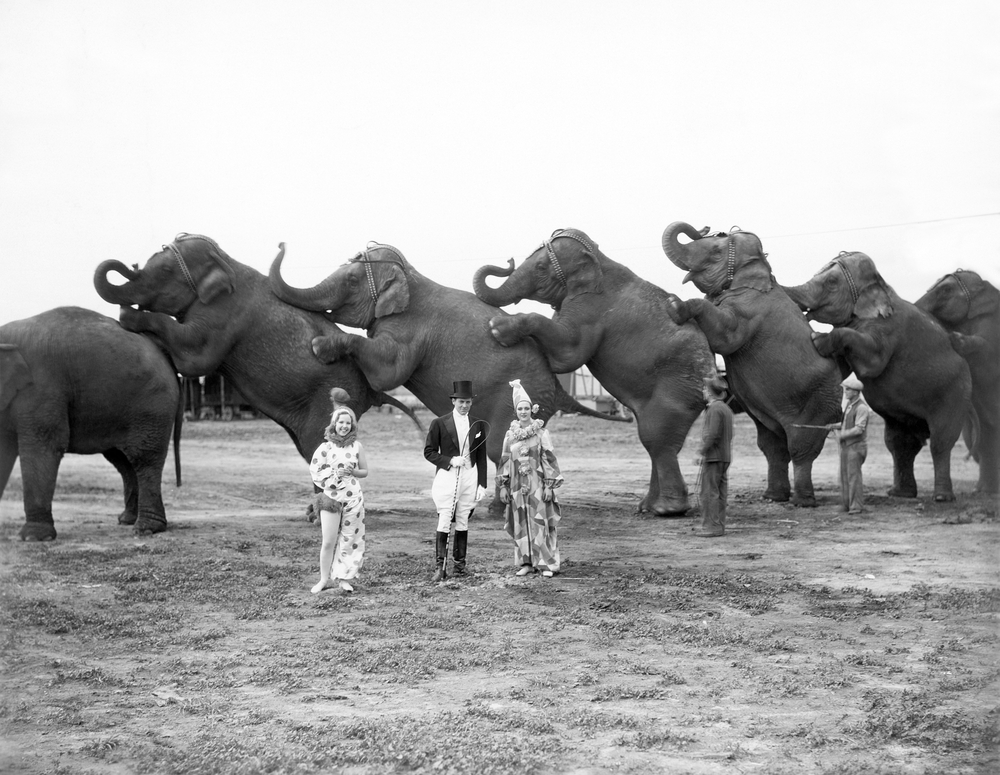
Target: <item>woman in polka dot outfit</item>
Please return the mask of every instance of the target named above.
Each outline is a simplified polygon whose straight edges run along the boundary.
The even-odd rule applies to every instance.
[[[313,482],[323,490],[318,499],[322,536],[320,559],[320,580],[311,590],[314,595],[337,584],[346,592],[354,592],[349,580],[356,578],[363,564],[365,544],[364,503],[362,491],[358,480],[369,475],[364,449],[357,439],[357,418],[348,406],[338,405],[334,410],[325,433],[326,441],[317,448],[311,461],[310,470]]]

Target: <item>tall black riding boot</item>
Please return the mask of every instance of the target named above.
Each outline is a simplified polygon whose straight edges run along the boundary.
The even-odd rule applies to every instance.
[[[448,539],[449,535],[447,532],[436,531],[436,570],[432,578],[432,582],[439,582],[445,580],[447,576],[445,566]]]
[[[454,575],[459,576],[465,575],[466,571],[466,558],[468,539],[468,530],[461,531],[456,530],[454,536],[454,546],[453,550],[454,566]]]

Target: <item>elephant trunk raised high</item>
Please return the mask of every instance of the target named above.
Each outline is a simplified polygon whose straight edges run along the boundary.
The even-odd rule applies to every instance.
[[[120,261],[116,260],[105,260],[95,269],[94,282],[95,288],[102,299],[110,303],[122,306],[128,306],[135,303],[129,284],[138,279],[139,275],[138,271],[130,268]],[[110,282],[107,276],[111,271],[115,271],[125,277],[128,282],[122,285],[116,285]]]
[[[347,290],[343,283],[337,282],[332,275],[314,287],[305,289],[296,288],[287,284],[281,276],[280,269],[284,256],[284,243],[280,243],[278,254],[272,263],[269,273],[270,286],[273,293],[282,301],[298,308],[316,312],[325,312],[332,309],[337,309]]]
[[[527,297],[531,293],[529,289],[520,288],[519,275],[515,274],[515,263],[512,257],[506,269],[493,266],[483,266],[475,272],[473,279],[474,292],[478,298],[493,307],[502,307],[516,303]],[[493,289],[485,283],[488,276],[505,277],[509,278],[499,288]]]
[[[696,274],[711,267],[713,262],[712,251],[717,249],[714,240],[699,241],[707,232],[707,227],[700,232],[686,222],[673,222],[664,231],[662,238],[662,247],[669,260],[678,267],[688,272],[683,281],[687,282],[692,280]],[[682,233],[692,241],[686,244],[680,243],[677,236]]]

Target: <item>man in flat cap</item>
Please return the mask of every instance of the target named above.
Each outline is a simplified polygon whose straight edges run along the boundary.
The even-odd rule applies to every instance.
[[[436,540],[436,569],[432,582],[442,581],[447,577],[446,566],[447,548],[452,522],[455,526],[453,554],[455,576],[465,575],[468,538],[468,520],[477,503],[485,495],[487,474],[486,440],[488,436],[488,423],[470,415],[474,397],[471,381],[455,381],[451,396],[453,411],[432,421],[425,442],[424,457],[437,467],[431,493],[438,513]]]
[[[699,457],[696,462],[701,466],[700,504],[702,515],[702,527],[696,536],[712,538],[724,535],[728,492],[728,469],[730,465],[733,431],[733,413],[724,400],[728,386],[725,380],[718,374],[704,380],[703,395],[707,403]]]
[[[867,455],[867,427],[870,411],[866,403],[861,400],[863,385],[852,372],[842,383],[846,404],[841,424],[832,424],[828,427],[836,433],[840,443],[840,476],[841,510],[854,515],[864,512],[864,497],[862,475],[862,465]]]

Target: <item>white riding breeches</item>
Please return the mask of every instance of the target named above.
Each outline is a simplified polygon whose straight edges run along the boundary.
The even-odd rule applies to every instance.
[[[468,530],[468,518],[476,504],[475,498],[477,493],[478,477],[476,469],[467,467],[454,468],[450,470],[438,469],[435,476],[431,492],[438,514],[437,532],[449,532],[454,513],[456,530]]]

